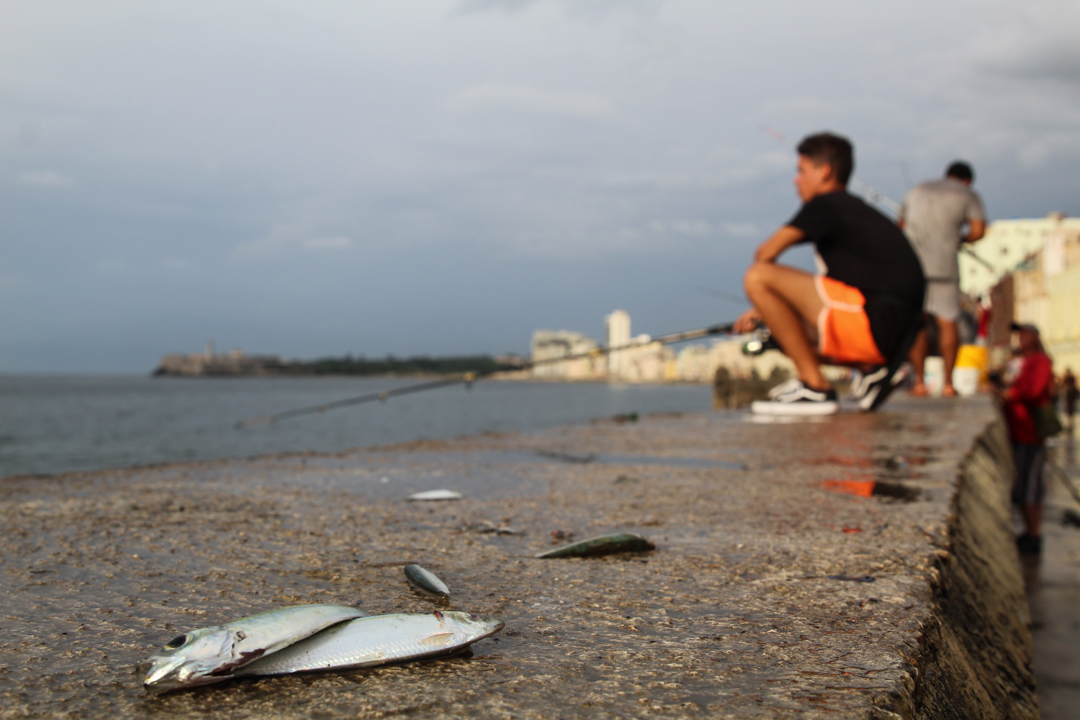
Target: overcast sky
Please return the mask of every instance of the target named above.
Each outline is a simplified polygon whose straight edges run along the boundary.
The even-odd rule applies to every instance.
[[[970,160],[991,219],[1080,213],[1080,2],[765,0],[400,0],[272,2],[0,0],[0,372],[149,372],[164,352],[198,352],[204,344],[295,357],[526,352],[533,329],[576,329],[600,338],[603,315],[619,307],[631,313],[634,332],[667,333],[732,319],[743,307],[702,290],[741,295],[741,277],[755,246],[796,211],[793,145],[807,133],[829,128],[854,140],[858,178],[898,201],[911,184],[940,174],[955,157]]]

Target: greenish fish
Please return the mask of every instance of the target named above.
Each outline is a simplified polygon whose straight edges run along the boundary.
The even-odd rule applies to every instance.
[[[440,600],[449,600],[450,592],[445,583],[433,573],[418,564],[410,564],[404,567],[404,572],[408,580],[415,588],[424,593]]]
[[[499,619],[485,619],[465,612],[449,611],[436,611],[428,614],[395,614],[366,617],[336,625],[284,649],[248,664],[236,672],[235,676],[277,675],[309,671],[360,668],[456,653],[472,644],[501,630],[505,624]]]
[[[643,552],[655,549],[654,544],[645,538],[638,535],[625,533],[615,533],[586,539],[536,554],[535,558],[559,558],[602,555],[625,552]]]
[[[190,631],[171,640],[160,650],[138,665],[138,671],[147,690],[157,693],[215,683],[228,679],[240,668],[339,623],[367,615],[355,608],[333,605],[313,604],[286,607],[254,615],[224,624]]]

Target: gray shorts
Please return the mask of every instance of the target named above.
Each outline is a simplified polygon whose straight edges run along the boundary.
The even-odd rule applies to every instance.
[[[927,284],[926,298],[924,305],[924,312],[946,321],[954,321],[960,316],[960,291],[956,281],[945,281],[929,280]]]

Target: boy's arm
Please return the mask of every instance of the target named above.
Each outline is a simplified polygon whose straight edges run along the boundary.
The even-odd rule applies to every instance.
[[[754,258],[755,263],[774,263],[779,255],[786,249],[802,240],[806,236],[803,230],[790,226],[783,226],[757,248]],[[755,328],[761,319],[761,314],[756,308],[752,308],[740,316],[733,325],[734,332],[739,333],[750,332]]]
[[[773,263],[785,249],[805,239],[805,232],[795,227],[786,225],[777,230],[772,236],[759,246],[755,254],[755,262]]]

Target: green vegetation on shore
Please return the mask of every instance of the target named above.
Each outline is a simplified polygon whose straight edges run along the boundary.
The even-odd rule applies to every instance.
[[[518,365],[499,361],[487,355],[439,357],[417,356],[405,358],[396,358],[392,355],[379,359],[369,359],[347,355],[340,358],[323,358],[308,362],[298,363],[301,373],[320,375],[406,375],[457,374],[469,372],[484,373],[519,369]]]
[[[368,359],[362,356],[327,357],[310,361],[300,360],[284,360],[278,356],[262,355],[247,355],[238,351],[224,355],[211,354],[189,355],[175,354],[164,356],[152,376],[272,376],[337,375],[364,376],[387,375],[451,375],[471,372],[481,374],[521,369],[525,361],[520,357],[512,355],[497,357],[482,355],[438,357],[418,356],[399,358],[390,355],[380,359]]]

